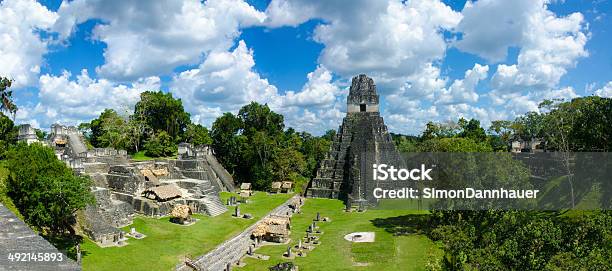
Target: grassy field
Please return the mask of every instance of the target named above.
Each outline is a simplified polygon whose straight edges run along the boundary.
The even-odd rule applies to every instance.
[[[140,151],[135,153],[134,153],[131,158],[132,160],[137,161],[142,161],[152,160],[156,159],[145,155],[145,151]]]
[[[329,223],[319,223],[322,231],[321,244],[311,251],[307,251],[307,257],[298,257],[292,261],[302,270],[424,270],[428,260],[437,258],[442,256],[442,252],[437,245],[425,236],[417,234],[402,236],[395,236],[388,231],[394,227],[393,222],[398,220],[388,218],[418,216],[425,212],[400,210],[369,210],[363,213],[347,213],[343,211],[344,206],[341,201],[324,199],[307,199],[306,203],[302,210],[302,214],[295,215],[292,220],[291,246],[296,245],[299,238],[305,236],[305,230],[319,211],[322,216],[330,217],[333,221]],[[255,253],[270,255],[270,259],[266,261],[249,258],[245,261],[247,265],[236,270],[268,270],[267,268],[278,263],[290,261],[282,258],[282,254],[286,250],[288,245],[279,245],[277,246],[265,246],[258,249]],[[343,239],[344,235],[359,231],[371,231],[376,233],[376,240],[372,243],[352,243]]]
[[[232,209],[221,215],[213,218],[201,215],[194,216],[201,220],[190,226],[181,226],[169,222],[169,217],[160,219],[141,217],[134,218],[134,223],[123,230],[128,231],[132,227],[148,236],[142,240],[128,239],[129,245],[122,247],[101,248],[87,239],[82,246],[83,255],[83,270],[90,270],[170,270],[186,256],[194,258],[205,253],[232,236],[240,232],[277,206],[281,204],[293,195],[284,194],[268,196],[263,192],[257,192],[247,205],[241,205],[241,213],[250,213],[256,218],[251,220],[238,219],[231,217]],[[222,193],[222,201],[231,195],[229,193]]]

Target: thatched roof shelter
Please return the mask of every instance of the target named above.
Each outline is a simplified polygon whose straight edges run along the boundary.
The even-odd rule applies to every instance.
[[[289,230],[288,230],[286,225],[278,225],[272,224],[274,225],[268,225],[267,232],[268,234],[281,235],[287,235],[289,234]]]
[[[56,139],[55,139],[54,143],[57,145],[65,145],[67,144],[67,140],[60,138]]]
[[[271,216],[264,219],[260,222],[256,226],[252,233],[255,236],[262,236],[268,233],[277,234],[288,234],[288,226],[290,222],[289,217],[277,216]]]
[[[167,168],[161,168],[157,169],[152,169],[151,172],[156,176],[165,176],[169,175],[169,172]]]
[[[182,193],[175,184],[169,184],[167,185],[152,187],[147,189],[143,192],[143,196],[150,199],[154,199],[158,201],[167,201],[176,198],[182,197]]]
[[[153,185],[158,186],[161,184],[157,177],[151,170],[147,169],[143,169],[142,171],[141,169],[141,174],[144,176],[146,180],[152,183]]]
[[[283,183],[282,181],[282,185],[281,188],[284,189],[291,189],[293,186],[293,182],[288,181],[284,181]]]
[[[268,231],[268,225],[264,223],[258,223],[254,229],[252,233],[253,236],[258,237],[264,236]]]
[[[252,183],[242,183],[240,187],[241,190],[251,190],[252,185],[250,184]]]
[[[170,214],[173,218],[174,217],[182,219],[188,219],[192,214],[191,208],[187,205],[179,205],[175,206]]]

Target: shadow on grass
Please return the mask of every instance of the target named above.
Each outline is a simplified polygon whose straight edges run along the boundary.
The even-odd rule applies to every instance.
[[[78,235],[45,235],[44,238],[52,244],[59,250],[64,253],[71,259],[75,260],[77,259],[76,252],[76,244],[83,244],[83,237]],[[82,257],[90,254],[83,249],[81,245],[81,253]]]
[[[432,216],[428,214],[411,214],[401,216],[385,218],[378,218],[371,220],[372,224],[377,227],[382,228],[386,231],[395,235],[424,234],[428,234],[432,229],[430,218]]]

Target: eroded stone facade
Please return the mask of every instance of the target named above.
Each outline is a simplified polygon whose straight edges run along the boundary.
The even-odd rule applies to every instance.
[[[307,191],[307,197],[335,198],[344,200],[347,206],[370,205],[377,205],[377,200],[371,195],[374,188],[387,185],[383,182],[372,180],[373,164],[386,164],[401,167],[404,163],[379,112],[379,97],[374,83],[372,79],[363,74],[353,78],[347,102],[347,114],[337,132],[328,153],[317,171],[316,177],[312,180]]]

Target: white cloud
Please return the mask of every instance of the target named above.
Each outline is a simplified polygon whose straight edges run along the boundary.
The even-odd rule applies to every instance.
[[[531,26],[529,20],[530,16],[536,12],[543,5],[543,1],[539,0],[520,0],[510,1],[488,0],[480,0],[474,3],[470,0],[468,0],[462,10],[463,18],[457,27],[457,31],[462,33],[462,38],[454,44],[463,51],[473,53],[481,56],[494,62],[505,60],[508,48],[514,46],[520,46],[524,40],[524,33],[528,31]]]
[[[265,20],[265,15],[241,0],[210,0],[203,2],[196,0],[173,0],[155,1],[155,4],[145,4],[136,0],[117,0],[113,1],[91,0],[77,0],[70,2],[63,2],[58,12],[61,16],[55,28],[65,36],[69,35],[76,25],[89,19],[101,19],[104,23],[96,25],[93,36],[108,45],[104,51],[105,63],[96,69],[99,75],[106,78],[122,80],[132,80],[136,78],[170,73],[174,68],[183,65],[191,65],[199,63],[203,55],[213,51],[222,51],[230,48],[240,33],[240,27],[258,24]]]
[[[325,22],[315,28],[314,39],[325,46],[319,58],[319,62],[334,73],[346,79],[361,73],[365,73],[374,78],[384,92],[394,90],[406,84],[410,78],[431,66],[433,62],[442,59],[447,47],[442,34],[443,29],[451,29],[461,20],[461,15],[439,1],[429,1],[417,0],[405,2],[397,1],[353,1],[349,4],[331,1],[288,1],[280,0],[271,2],[266,12],[268,18],[266,22],[268,26],[297,25],[309,19],[318,18]]]
[[[277,88],[253,70],[255,64],[252,50],[248,49],[244,41],[240,41],[235,49],[231,52],[211,52],[205,60],[196,68],[182,72],[174,77],[170,90],[184,101],[187,110],[191,111],[194,118],[205,124],[211,124],[213,120],[224,112],[235,112],[242,106],[252,101],[269,104],[273,107],[278,105],[279,100]]]
[[[159,90],[160,80],[157,76],[140,79],[130,85],[118,85],[104,79],[94,79],[90,77],[87,70],[82,70],[81,74],[76,76],[76,80],[72,80],[70,72],[64,72],[61,76],[42,75],[39,80],[40,90],[38,94],[38,103],[34,106],[27,106],[18,110],[17,119],[23,121],[29,121],[34,120],[45,128],[56,122],[68,124],[77,124],[82,121],[88,121],[96,117],[106,108],[112,108],[122,112],[133,107],[138,100],[141,92],[148,90]]]
[[[316,70],[307,75],[308,80],[300,92],[296,93],[293,91],[287,91],[284,98],[284,105],[289,106],[326,106],[332,103],[336,100],[336,96],[340,94],[340,91],[337,85],[332,82],[332,73],[323,66],[318,66]]]
[[[211,52],[207,58],[197,68],[185,71],[174,77],[170,89],[174,93],[183,100],[187,110],[191,112],[193,120],[202,124],[209,125],[218,117],[225,112],[237,113],[240,108],[251,101],[269,105],[271,109],[284,115],[286,125],[300,130],[304,130],[316,133],[321,133],[330,128],[335,128],[343,115],[340,111],[340,100],[343,93],[332,79],[332,75],[325,67],[321,66],[307,76],[308,80],[299,92],[289,91],[284,95],[279,94],[277,88],[259,75],[254,69],[253,51],[249,49],[244,41],[239,41],[237,46],[232,52]]]
[[[486,95],[491,101],[490,108],[510,118],[531,111],[538,111],[538,104],[545,99],[563,99],[568,100],[577,96],[573,88],[559,86],[560,79],[574,66],[580,58],[588,56],[585,46],[589,38],[588,26],[581,13],[574,13],[564,16],[558,16],[547,8],[547,0],[521,0],[515,1],[481,0],[476,2],[468,1],[462,11],[463,19],[456,28],[461,34],[459,40],[453,44],[460,50],[478,55],[492,62],[498,62],[506,59],[509,48],[513,47],[519,50],[516,64],[499,64],[489,82],[490,90]],[[465,98],[464,102],[474,101]]]
[[[609,81],[606,85],[602,87],[602,88],[595,91],[595,95],[608,98],[612,98],[612,81]]]
[[[561,77],[567,73],[568,69],[574,67],[579,58],[588,56],[585,46],[589,35],[586,28],[583,15],[579,13],[573,13],[565,17],[559,17],[547,9],[546,4],[540,3],[538,8],[528,14],[526,23],[527,27],[522,33],[521,48],[518,57],[517,64],[512,65],[500,64],[491,80],[491,84],[493,89],[505,92],[548,90],[557,87]]]
[[[44,31],[49,30],[56,20],[58,16],[34,0],[6,0],[0,2],[0,76],[10,77],[15,81],[13,87],[17,88],[25,86],[34,85],[39,74],[43,60],[43,56],[47,51],[48,41],[41,38],[38,31]]]
[[[476,63],[472,69],[466,71],[464,79],[459,79],[454,81],[449,88],[441,91],[436,103],[445,104],[468,103],[473,103],[478,101],[479,96],[476,92],[476,87],[480,81],[487,78],[489,67],[486,65],[483,66]]]

